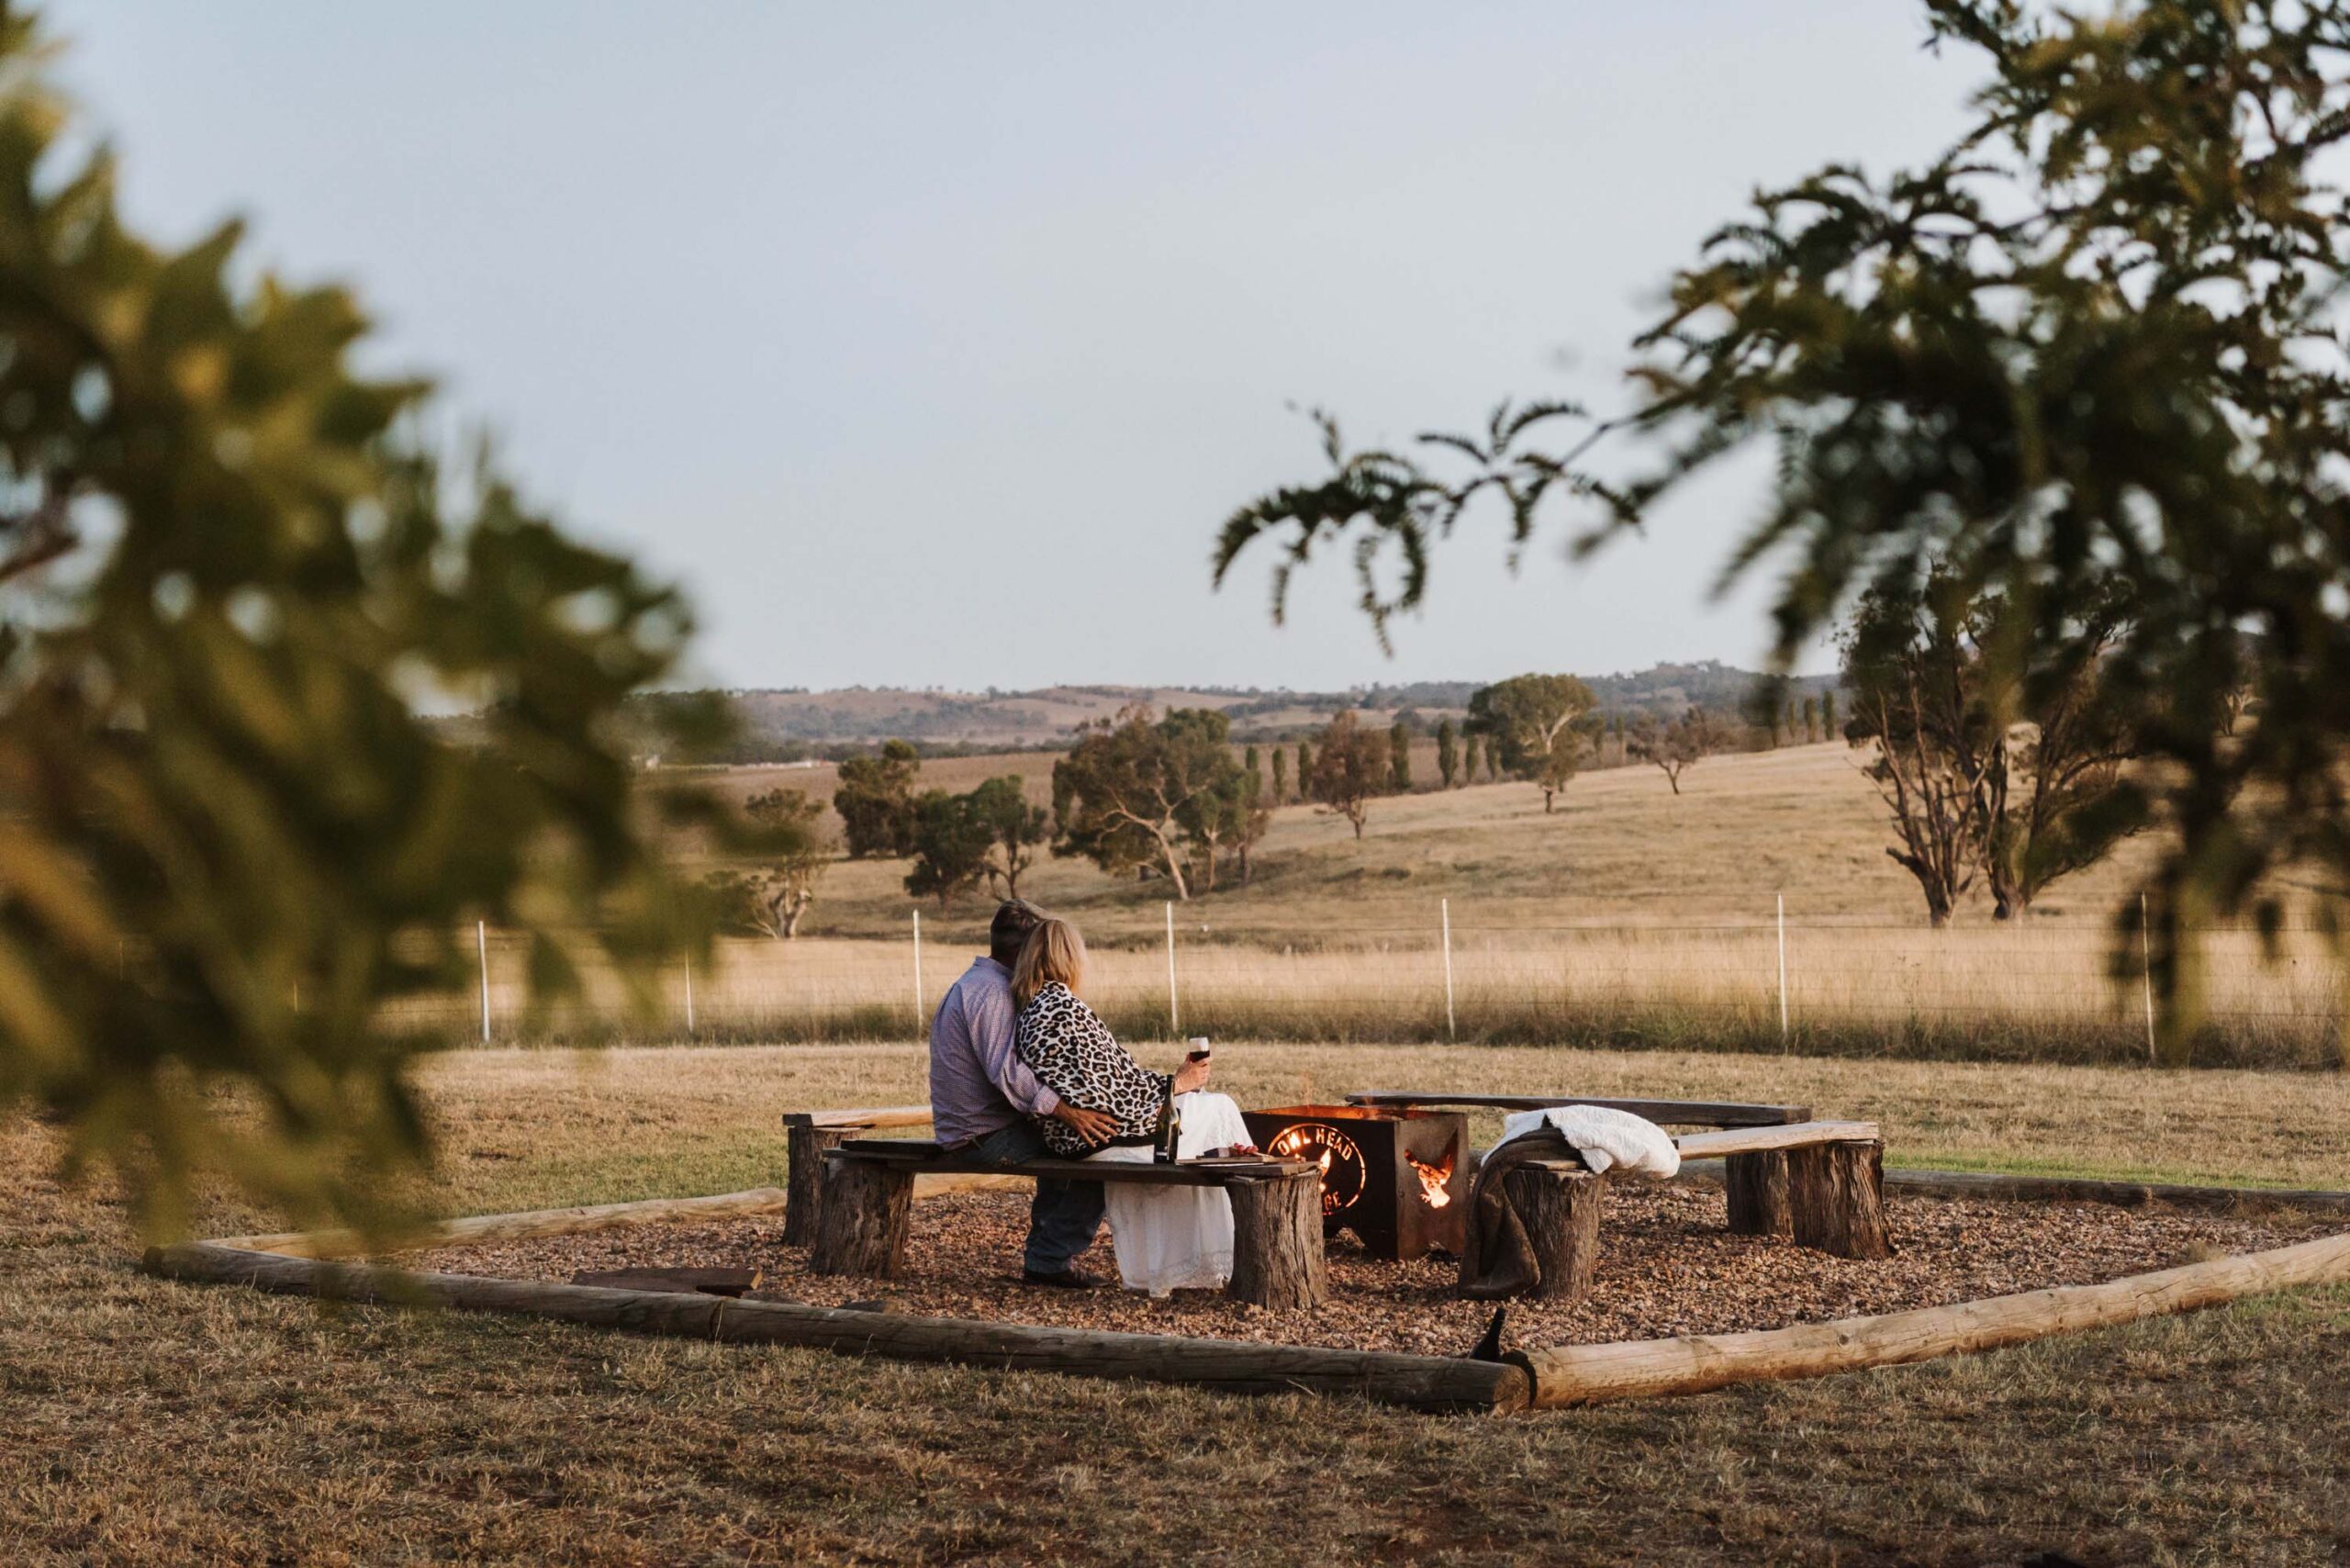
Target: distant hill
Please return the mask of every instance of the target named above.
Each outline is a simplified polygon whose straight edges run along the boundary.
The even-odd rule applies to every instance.
[[[741,689],[725,692],[742,720],[743,735],[729,756],[711,760],[748,763],[840,757],[866,751],[892,737],[911,741],[931,756],[1062,748],[1079,727],[1130,706],[1215,708],[1229,715],[1237,740],[1293,740],[1324,724],[1334,712],[1349,707],[1391,722],[1399,716],[1430,729],[1444,716],[1460,717],[1481,681],[1376,683],[1342,692],[1207,687],[1059,686],[1023,691],[959,691],[861,687],[822,691],[796,689]],[[1586,677],[1605,711],[1676,713],[1693,705],[1731,713],[1740,711],[1762,678],[1754,672],[1708,660],[1693,665],[1662,665],[1644,672]],[[1797,699],[1834,686],[1833,676],[1807,676],[1789,683]],[[645,719],[675,694],[651,694],[632,705]]]
[[[1759,673],[1710,660],[1690,665],[1658,665],[1643,672],[1584,678],[1606,711],[1648,711],[1672,716],[1694,706],[1728,714],[1742,712],[1765,678]],[[1795,676],[1785,682],[1787,693],[1798,700],[1837,688],[1839,678],[1833,674]]]

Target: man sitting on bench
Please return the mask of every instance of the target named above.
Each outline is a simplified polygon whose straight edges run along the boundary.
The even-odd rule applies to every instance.
[[[1046,916],[1025,900],[1002,902],[990,922],[990,954],[978,958],[947,992],[932,1023],[930,1036],[930,1096],[936,1141],[948,1148],[1005,1168],[1048,1157],[1037,1117],[1063,1121],[1089,1145],[1100,1145],[1117,1131],[1115,1116],[1067,1104],[1038,1081],[1016,1055],[1016,1013],[1012,997],[1012,969],[1027,936]],[[1024,1257],[1024,1279],[1032,1284],[1091,1289],[1102,1282],[1071,1264],[1091,1244],[1105,1213],[1102,1184],[1043,1177],[1036,1182]]]

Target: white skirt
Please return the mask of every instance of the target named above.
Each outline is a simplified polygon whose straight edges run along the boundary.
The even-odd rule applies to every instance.
[[[1116,1182],[1104,1183],[1105,1204],[1122,1282],[1128,1288],[1162,1297],[1177,1288],[1223,1288],[1232,1270],[1234,1226],[1229,1198],[1217,1187],[1153,1186]],[[1202,1091],[1178,1097],[1177,1108],[1182,1121],[1177,1155],[1187,1159],[1250,1138],[1237,1105],[1228,1095]],[[1116,1147],[1097,1151],[1090,1159],[1148,1163],[1154,1152],[1147,1147]]]

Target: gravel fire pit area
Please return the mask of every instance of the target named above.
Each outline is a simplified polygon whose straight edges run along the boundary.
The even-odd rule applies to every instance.
[[[2277,1248],[2344,1227],[2290,1215],[2240,1216],[2082,1203],[1936,1199],[1888,1193],[1886,1210],[1896,1255],[1882,1261],[1842,1260],[1785,1240],[1727,1233],[1724,1193],[1708,1185],[1625,1182],[1610,1187],[1598,1276],[1588,1296],[1571,1305],[1524,1299],[1508,1304],[1511,1343],[1554,1346],[1767,1328],[1937,1305],[2053,1286],[2093,1283],[2220,1256]],[[654,1225],[404,1253],[392,1260],[406,1268],[526,1280],[567,1281],[578,1271],[713,1266],[756,1267],[765,1276],[755,1295],[827,1307],[882,1301],[905,1313],[1054,1327],[1439,1355],[1465,1353],[1486,1326],[1494,1305],[1459,1297],[1456,1262],[1440,1255],[1401,1263],[1372,1260],[1346,1234],[1328,1241],[1329,1301],[1318,1309],[1279,1313],[1246,1306],[1214,1293],[1181,1292],[1158,1302],[1115,1287],[1080,1294],[1026,1286],[1016,1278],[1028,1201],[1024,1192],[999,1191],[941,1195],[914,1204],[905,1278],[885,1282],[811,1274],[804,1248],[785,1246],[780,1214],[690,1226]],[[1114,1282],[1115,1268],[1106,1233],[1080,1265]]]

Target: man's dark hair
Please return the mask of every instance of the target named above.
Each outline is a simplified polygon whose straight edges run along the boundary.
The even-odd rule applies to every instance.
[[[1046,913],[1024,900],[1013,899],[1001,902],[990,924],[990,958],[1008,968],[1014,964],[1028,935],[1048,917]]]

